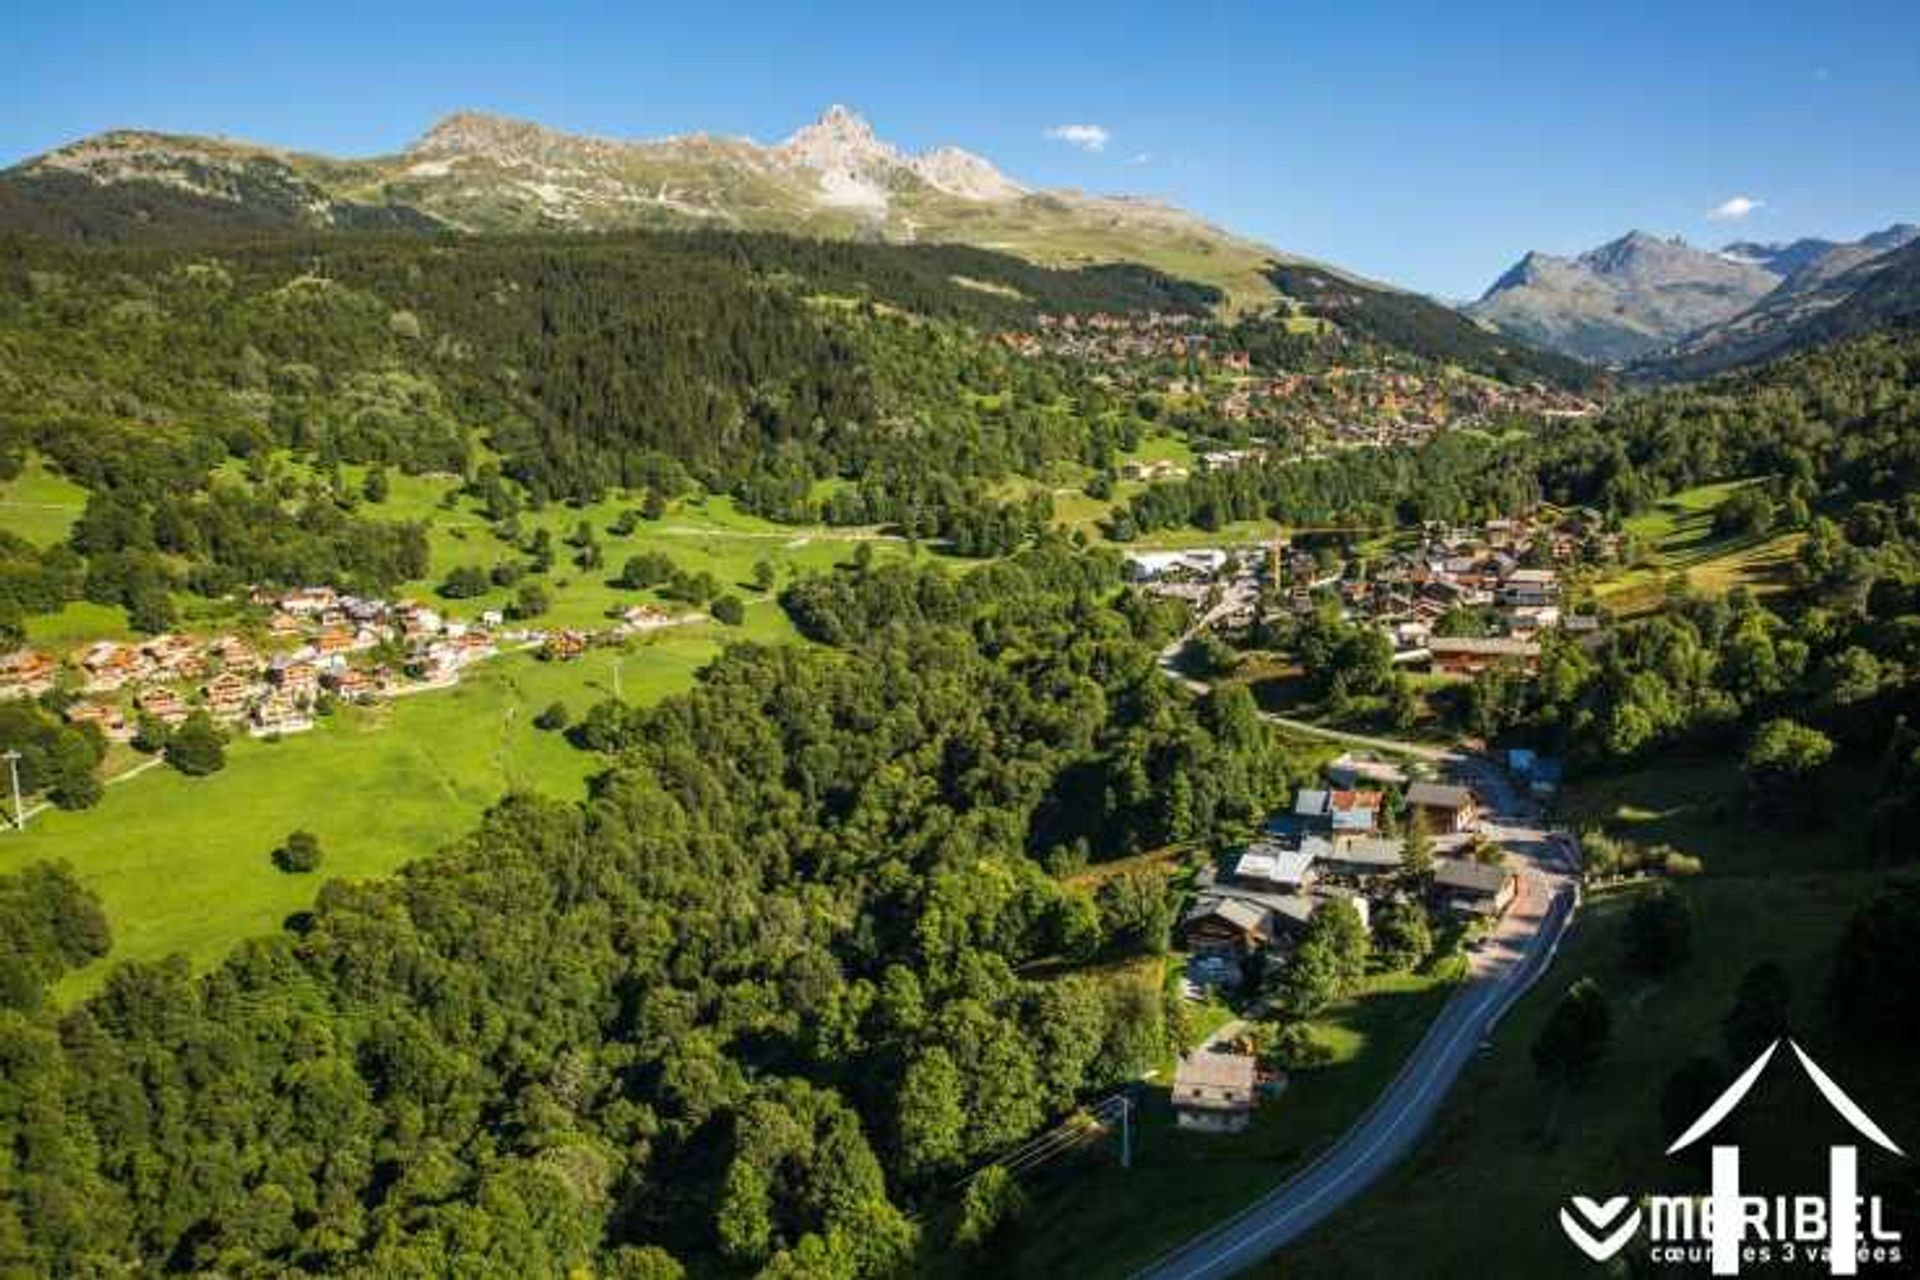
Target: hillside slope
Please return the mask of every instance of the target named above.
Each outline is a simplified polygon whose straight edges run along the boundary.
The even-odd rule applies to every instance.
[[[1423,358],[1454,365],[1514,383],[1537,381],[1568,387],[1590,387],[1601,381],[1602,372],[1565,355],[1538,348],[1484,325],[1432,299],[1364,281],[1311,264],[1277,264],[1268,272],[1275,285],[1303,312]]]

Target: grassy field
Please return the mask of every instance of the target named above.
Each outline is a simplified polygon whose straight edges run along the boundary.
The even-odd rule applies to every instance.
[[[875,530],[781,525],[741,512],[729,497],[700,497],[675,501],[660,521],[640,521],[629,536],[614,536],[609,529],[622,512],[639,506],[640,494],[616,494],[588,507],[555,504],[520,516],[522,529],[546,528],[554,540],[556,567],[542,579],[554,602],[544,624],[585,628],[605,626],[611,611],[637,602],[660,600],[658,592],[630,590],[613,585],[628,557],[660,551],[687,572],[710,572],[724,589],[750,601],[760,595],[751,584],[754,567],[764,559],[776,572],[776,588],[793,577],[846,560],[860,542],[872,543],[878,555],[905,555],[906,543],[881,537]],[[432,565],[426,578],[403,586],[400,593],[429,599],[451,570],[462,565],[485,567],[522,557],[517,550],[501,542],[471,501],[455,494],[459,482],[450,476],[391,476],[388,501],[360,508],[367,518],[427,521]],[[602,547],[603,564],[587,571],[572,565],[573,549],[565,543],[583,520],[591,526]],[[469,617],[484,609],[504,607],[514,592],[505,588],[450,604],[454,612]],[[358,484],[357,468],[346,468],[348,482]]]
[[[1657,608],[1669,578],[1680,577],[1697,590],[1719,594],[1741,585],[1762,594],[1788,588],[1794,555],[1805,535],[1796,533],[1755,536],[1719,536],[1713,531],[1713,509],[1739,489],[1760,479],[1745,479],[1698,487],[1672,495],[1650,510],[1627,520],[1624,527],[1647,551],[1643,561],[1596,584],[1595,597],[1624,616],[1635,616]]]
[[[1457,960],[1448,960],[1429,973],[1373,977],[1362,992],[1329,1010],[1313,1027],[1314,1034],[1334,1051],[1330,1065],[1295,1075],[1283,1095],[1264,1104],[1246,1134],[1197,1135],[1175,1127],[1164,1077],[1140,1090],[1134,1167],[1126,1171],[1106,1159],[1077,1163],[1034,1185],[1031,1215],[995,1260],[996,1274],[1012,1276],[1122,1276],[1209,1223],[1232,1212],[1273,1186],[1341,1134],[1388,1082],[1455,987],[1461,971]]]
[[[1138,261],[1176,277],[1214,285],[1226,293],[1220,309],[1230,317],[1271,307],[1279,296],[1265,272],[1274,255],[1266,246],[1243,240],[1180,215],[1169,214],[1150,225],[1142,221],[1147,211],[1137,204],[1124,219],[1115,217],[1111,205],[1093,202],[1070,209],[1062,206],[1043,222],[1011,221],[997,217],[993,210],[961,201],[921,205],[914,211],[921,240],[961,240],[1055,266],[1078,267],[1096,262]]]
[[[723,591],[739,595],[751,607],[771,607],[772,592],[759,592],[751,585],[755,566],[765,560],[775,571],[775,591],[794,577],[845,561],[860,543],[871,543],[877,556],[906,556],[908,544],[870,529],[779,525],[742,512],[728,497],[695,497],[674,502],[662,520],[639,522],[630,535],[616,538],[608,529],[623,511],[639,506],[640,494],[617,494],[586,508],[557,504],[520,516],[523,529],[546,528],[554,539],[555,567],[536,579],[548,590],[553,604],[542,625],[592,629],[607,626],[611,613],[634,603],[666,603],[658,591],[633,591],[613,585],[628,557],[661,551],[688,573],[711,572]],[[365,518],[428,523],[430,571],[419,580],[400,585],[394,596],[436,601],[455,616],[473,618],[486,609],[503,608],[513,596],[512,587],[453,602],[440,601],[436,590],[453,568],[524,560],[522,553],[502,542],[472,501],[458,494],[460,482],[452,476],[411,476],[391,472],[389,497],[382,503],[363,503],[358,510]],[[28,619],[28,642],[61,652],[98,639],[125,639],[131,635],[123,609],[78,601],[57,613]],[[215,630],[231,622],[232,605],[176,592],[175,601],[186,629]],[[602,547],[603,564],[595,570],[580,569],[572,563],[574,549],[565,543],[583,519],[591,525]],[[57,541],[80,508],[75,504],[63,525],[53,520],[51,508],[24,508],[47,541]],[[85,491],[40,471],[26,491],[46,499],[66,490],[83,496]],[[298,477],[311,471],[283,456],[272,465]],[[7,528],[28,533],[11,508],[0,506]],[[344,467],[346,481],[357,488],[364,476],[364,468]],[[232,461],[224,469],[229,480],[243,480],[244,468]],[[8,495],[37,474],[32,466],[14,485],[0,487]]]
[[[314,731],[277,742],[241,739],[229,747],[227,768],[209,778],[190,779],[162,766],[111,788],[92,811],[43,813],[24,834],[0,834],[0,873],[40,858],[66,858],[103,899],[114,927],[113,959],[152,959],[183,951],[198,969],[211,965],[239,938],[276,929],[288,914],[309,905],[322,879],[385,874],[466,832],[485,808],[514,788],[577,799],[599,760],[530,723],[539,710],[559,699],[576,715],[613,691],[616,664],[624,697],[647,702],[683,687],[718,648],[720,628],[706,626],[663,634],[630,650],[597,649],[577,663],[546,663],[527,655],[507,655],[474,671],[458,686],[367,708],[343,708]],[[271,848],[296,827],[318,834],[327,858],[320,876],[288,876],[271,867]],[[70,977],[60,993],[66,999],[91,989],[104,974],[104,963]]]
[[[695,671],[730,640],[785,641],[797,638],[773,596],[781,583],[846,559],[864,542],[880,557],[905,557],[910,549],[871,531],[779,526],[742,513],[727,498],[686,499],[622,538],[607,529],[639,496],[623,495],[584,509],[557,505],[522,517],[522,526],[552,531],[558,563],[544,580],[554,603],[543,624],[598,629],[617,608],[662,597],[611,585],[627,557],[661,551],[686,572],[706,571],[747,604],[741,628],[697,623],[564,665],[511,654],[471,672],[457,689],[419,694],[374,708],[345,708],[315,731],[272,744],[242,738],[231,747],[228,768],[211,778],[192,781],[161,767],[111,787],[93,811],[43,813],[25,835],[0,835],[0,873],[38,857],[66,858],[102,896],[115,928],[114,960],[185,953],[196,967],[210,966],[240,937],[277,928],[287,915],[309,904],[324,877],[385,874],[468,830],[483,809],[515,787],[577,797],[596,761],[529,723],[551,700],[565,700],[576,714],[613,690],[616,664],[624,697],[645,701],[688,686]],[[360,508],[369,517],[428,522],[433,565],[427,577],[395,593],[429,599],[451,568],[516,559],[449,477],[393,475],[388,500]],[[6,524],[48,542],[63,537],[83,492],[34,465],[4,489]],[[124,610],[82,602],[29,622],[29,641],[62,652],[92,640],[130,635]],[[290,878],[270,867],[270,849],[296,827],[315,831],[327,852],[323,876]],[[185,629],[213,631],[232,622],[232,603],[176,596]],[[591,523],[604,548],[605,564],[592,572],[573,567],[565,541],[582,519]],[[467,618],[506,602],[509,592],[452,603],[450,612]],[[105,965],[71,976],[59,994],[69,999],[98,983]],[[765,560],[776,572],[772,591],[753,588],[754,567]],[[139,759],[117,750],[108,773],[121,772]],[[360,484],[360,469],[346,468],[349,483]]]
[[[1669,1074],[1694,1054],[1723,1055],[1719,1028],[1743,972],[1762,960],[1782,963],[1792,978],[1795,1037],[1908,1151],[1920,1137],[1920,1113],[1910,1088],[1920,1062],[1840,1035],[1822,1014],[1833,946],[1852,910],[1884,884],[1889,871],[1868,866],[1835,835],[1807,836],[1756,826],[1711,800],[1730,782],[1728,766],[1705,762],[1578,785],[1567,798],[1574,817],[1600,820],[1617,834],[1668,841],[1707,860],[1706,874],[1680,886],[1695,910],[1694,956],[1681,970],[1658,980],[1635,977],[1623,963],[1623,926],[1632,898],[1646,886],[1610,889],[1591,896],[1549,977],[1516,1010],[1456,1086],[1436,1130],[1382,1184],[1261,1272],[1274,1277],[1399,1277],[1416,1258],[1421,1276],[1469,1278],[1566,1274],[1585,1265],[1554,1225],[1557,1209],[1571,1196],[1697,1189],[1705,1176],[1683,1161],[1668,1160],[1658,1097]],[[1824,1186],[1824,1147],[1839,1137],[1839,1124],[1797,1072],[1772,1071],[1732,1123],[1752,1185],[1809,1190]],[[1597,1078],[1578,1094],[1554,1095],[1537,1080],[1527,1052],[1554,1002],[1581,975],[1592,975],[1610,992],[1615,1032]],[[1868,1156],[1866,1175],[1890,1171],[1886,1163]]]
[[[87,495],[84,488],[48,470],[37,456],[30,456],[20,475],[11,480],[0,482],[0,527],[40,547],[51,546],[64,540],[83,511]]]

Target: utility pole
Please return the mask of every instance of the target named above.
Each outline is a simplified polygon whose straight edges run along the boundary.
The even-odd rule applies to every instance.
[[[1131,1116],[1133,1105],[1131,1095],[1123,1094],[1121,1100],[1122,1145],[1121,1159],[1123,1171],[1131,1168],[1132,1149]]]
[[[4,753],[3,758],[8,762],[10,775],[13,800],[15,829],[23,831],[25,827],[25,816],[21,797],[18,766],[21,755],[19,751],[10,749]]]

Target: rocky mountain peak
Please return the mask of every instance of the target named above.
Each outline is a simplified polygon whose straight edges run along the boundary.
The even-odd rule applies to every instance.
[[[1599,274],[1612,274],[1627,271],[1646,261],[1663,262],[1678,257],[1699,253],[1677,237],[1667,239],[1636,229],[1617,239],[1581,254],[1576,261]]]
[[[827,109],[817,121],[798,130],[781,145],[781,150],[802,163],[823,171],[835,170],[864,175],[876,167],[902,164],[904,160],[895,149],[879,140],[866,120],[848,107],[836,103]]]
[[[1538,251],[1529,251],[1492,283],[1482,298],[1490,297],[1503,291],[1522,287],[1541,280],[1555,268],[1566,266],[1565,260],[1553,257]]]
[[[1025,193],[1026,189],[1008,178],[984,158],[957,147],[944,146],[925,153],[912,162],[913,169],[924,181],[945,192],[971,200],[994,201],[1013,199]]]
[[[539,125],[479,111],[461,110],[445,116],[406,149],[406,155],[415,159],[428,160],[468,156],[502,159],[545,148],[568,137]]]

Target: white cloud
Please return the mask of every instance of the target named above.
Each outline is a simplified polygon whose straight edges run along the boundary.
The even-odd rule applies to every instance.
[[[1717,221],[1737,221],[1743,219],[1756,210],[1765,206],[1765,201],[1757,198],[1744,195],[1735,195],[1715,206],[1706,213],[1707,219]]]
[[[1136,166],[1150,164],[1153,159],[1152,152],[1140,151],[1127,158],[1126,164]]]
[[[1064,124],[1051,127],[1044,131],[1047,138],[1066,143],[1092,153],[1104,151],[1111,138],[1110,130],[1096,124]]]

